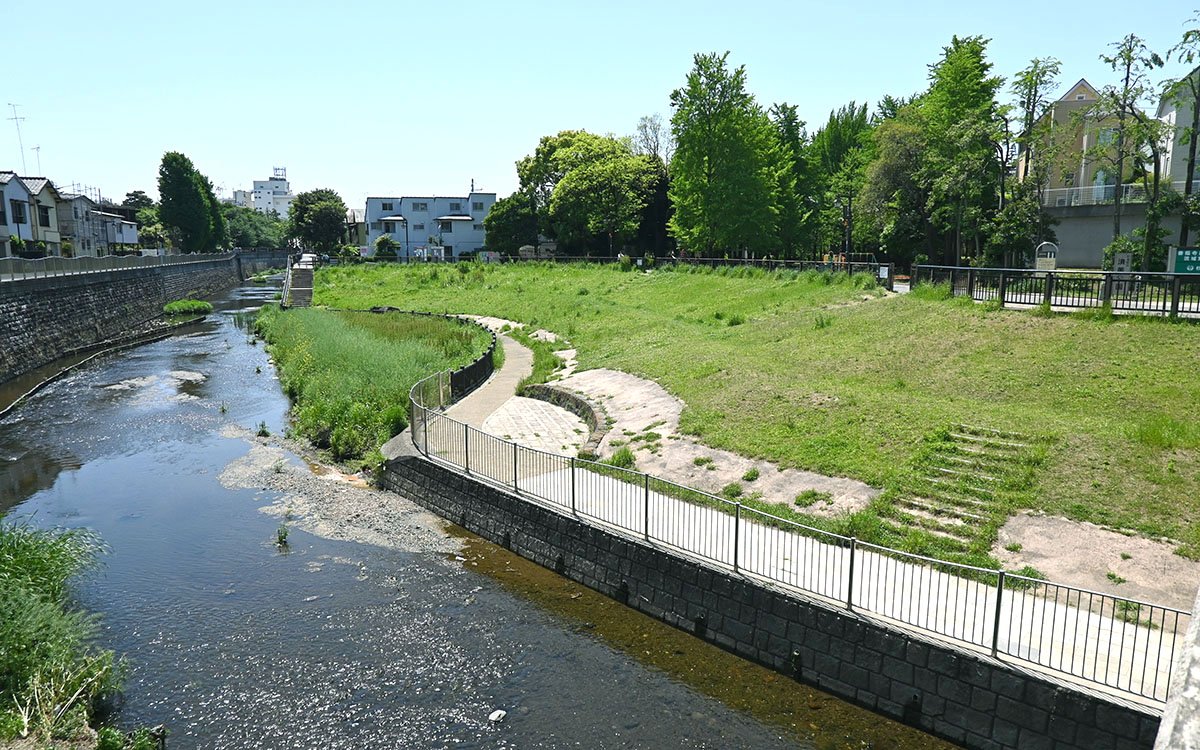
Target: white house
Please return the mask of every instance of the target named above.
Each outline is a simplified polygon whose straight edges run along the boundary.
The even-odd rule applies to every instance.
[[[437,257],[447,259],[455,258],[464,253],[477,251],[486,245],[484,220],[496,200],[496,194],[472,191],[465,197],[368,197],[366,204],[367,242],[369,255],[374,253],[374,242],[386,233],[400,244],[400,257],[421,258]]]
[[[11,246],[10,236],[18,237],[28,242],[33,241],[33,229],[29,220],[31,196],[28,187],[12,171],[0,171],[0,235],[0,257],[12,257],[16,254]]]
[[[1184,81],[1178,96],[1162,96],[1156,114],[1157,118],[1173,128],[1174,138],[1165,150],[1163,157],[1163,181],[1172,183],[1177,191],[1182,192],[1186,178],[1188,146],[1186,141],[1187,130],[1191,128],[1194,108],[1197,103],[1190,93],[1190,85],[1200,74],[1200,66],[1188,74],[1189,81]],[[1200,163],[1198,165],[1193,179],[1200,181]],[[1200,160],[1199,150],[1197,159]]]
[[[269,213],[273,211],[281,217],[287,217],[290,206],[296,197],[291,191],[289,183],[286,177],[286,168],[278,167],[273,169],[273,176],[267,180],[257,180],[253,181],[252,206],[255,210],[264,213]]]
[[[138,241],[137,227],[136,222],[132,222],[117,214],[99,211],[95,212],[103,228],[105,239],[110,249],[120,246],[137,245]]]

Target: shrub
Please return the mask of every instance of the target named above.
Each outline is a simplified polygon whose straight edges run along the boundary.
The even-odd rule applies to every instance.
[[[734,499],[742,496],[743,492],[743,489],[740,484],[735,482],[728,484],[721,489],[720,494],[730,499]]]
[[[165,314],[172,315],[197,314],[207,314],[212,312],[213,306],[209,303],[205,301],[192,299],[185,299],[172,302],[164,306],[163,310]]]
[[[754,481],[758,479],[760,475],[759,469],[757,467],[753,467],[743,474],[743,478],[742,476],[743,481],[750,482]]]
[[[826,316],[819,312],[814,320],[814,328],[817,330],[822,330],[831,326],[834,318]]]
[[[832,497],[831,493],[809,489],[798,494],[795,498],[795,505],[802,507],[808,507],[813,505],[818,502],[823,502],[827,504],[832,504]]]
[[[627,469],[634,469],[636,464],[635,457],[633,453],[627,446],[623,446],[612,455],[605,463],[611,466]]]

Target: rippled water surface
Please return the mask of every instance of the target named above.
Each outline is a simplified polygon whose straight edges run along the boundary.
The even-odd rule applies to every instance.
[[[103,614],[104,645],[128,656],[129,676],[118,725],[167,724],[171,747],[694,747],[930,748],[946,746],[761,670],[591,594],[560,592],[567,582],[539,584],[540,576],[492,545],[472,541],[466,561],[432,552],[407,552],[323,539],[292,530],[288,555],[271,545],[278,521],[257,509],[279,498],[268,492],[228,490],[217,481],[222,468],[248,451],[247,441],[220,436],[223,425],[283,427],[287,405],[261,346],[252,346],[235,312],[257,308],[275,289],[249,286],[216,301],[217,313],[189,333],[95,361],[39,393],[0,425],[0,508],[43,525],[86,526],[99,530],[110,550],[104,569],[79,588],[83,606]],[[753,704],[713,695],[769,696],[767,707],[748,712],[732,707]],[[562,602],[594,602],[583,613],[544,602],[548,586]],[[679,666],[650,658],[659,652],[694,661]],[[486,720],[497,707],[509,713],[502,724]]]

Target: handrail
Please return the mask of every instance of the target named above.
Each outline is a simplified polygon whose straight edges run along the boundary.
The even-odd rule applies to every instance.
[[[448,389],[449,370],[418,380],[410,390],[410,436],[415,448],[428,458],[531,499],[646,541],[658,542],[739,573],[830,600],[847,607],[988,651],[994,657],[1006,656],[1155,702],[1164,703],[1170,688],[1174,656],[1191,612],[1007,572],[927,557],[828,532],[650,474],[531,448],[490,434],[447,416],[443,410],[465,394]],[[598,477],[611,479],[615,484],[600,484],[600,495],[592,493]],[[676,520],[665,525],[659,515]]]

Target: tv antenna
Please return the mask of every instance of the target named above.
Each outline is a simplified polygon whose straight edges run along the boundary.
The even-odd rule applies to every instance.
[[[13,121],[16,128],[19,146],[21,154],[22,168],[23,172],[27,174],[27,168],[25,162],[25,157],[23,145],[20,132],[19,123],[25,119],[24,117],[19,117],[17,114],[17,110],[18,104],[10,103],[8,105],[12,108],[13,116],[7,119]]]
[[[38,176],[44,176],[41,166],[40,161],[40,152],[41,148],[40,144],[30,148],[35,152],[37,158],[38,172],[37,171]]]

